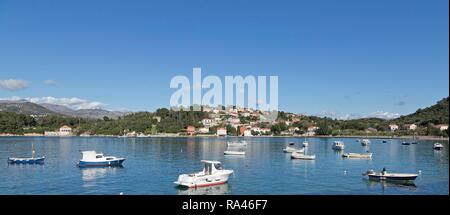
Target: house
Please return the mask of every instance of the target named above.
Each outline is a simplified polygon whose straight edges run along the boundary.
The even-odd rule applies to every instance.
[[[261,128],[260,130],[261,134],[265,135],[269,135],[271,133],[271,129],[267,128]]]
[[[293,133],[300,130],[298,127],[288,127],[288,131],[292,133]]]
[[[412,124],[405,124],[404,127],[406,130],[416,130],[417,126],[418,125]]]
[[[204,118],[206,119],[202,119],[201,123],[206,127],[210,127],[213,126],[213,120],[208,118]]]
[[[399,129],[399,126],[395,124],[390,124],[389,127],[390,131],[395,131]]]
[[[240,123],[240,119],[239,118],[231,117],[230,118],[229,117],[227,121],[231,124],[239,124]]]
[[[198,133],[205,134],[209,133],[209,128],[207,127],[202,127],[204,128],[199,128]]]
[[[155,116],[151,118],[154,119],[159,123],[161,121],[161,117],[159,116]]]
[[[253,136],[251,130],[250,129],[246,129],[243,134],[243,136]]]
[[[440,131],[448,130],[448,125],[446,124],[440,124],[436,126],[439,130],[440,128]]]
[[[59,136],[68,136],[72,135],[72,128],[66,125],[62,125],[64,126],[60,127],[59,132]]]
[[[187,126],[186,132],[190,135],[192,136],[193,135],[196,133],[196,128],[193,126]]]
[[[227,134],[227,129],[224,127],[221,127],[217,128],[217,130],[216,135],[219,136],[226,136]]]
[[[240,136],[244,136],[244,134],[246,130],[246,128],[242,126],[240,127],[239,128],[239,134]]]

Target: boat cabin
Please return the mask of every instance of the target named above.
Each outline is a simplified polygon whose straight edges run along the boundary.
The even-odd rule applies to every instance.
[[[204,167],[203,171],[205,174],[206,175],[210,175],[215,173],[215,171],[220,170],[222,170],[222,167],[221,162],[217,161],[213,161],[203,160],[200,162],[204,163]]]
[[[104,155],[102,153],[98,153],[95,151],[83,151],[82,154],[82,160],[95,160],[104,158]]]

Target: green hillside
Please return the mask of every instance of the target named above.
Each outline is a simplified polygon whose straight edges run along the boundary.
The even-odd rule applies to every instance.
[[[449,96],[439,101],[434,105],[423,109],[419,109],[414,113],[408,115],[402,116],[396,119],[392,120],[393,123],[401,124],[405,124],[412,123],[422,126],[426,126],[430,124],[435,124],[433,125],[442,124],[449,124]]]

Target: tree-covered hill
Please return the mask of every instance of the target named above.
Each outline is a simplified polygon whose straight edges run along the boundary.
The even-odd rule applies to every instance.
[[[449,124],[449,96],[439,101],[434,105],[423,109],[419,109],[414,113],[407,115],[391,120],[391,122],[398,124],[408,124],[414,123],[421,126],[426,126],[430,124],[438,125],[439,124]]]

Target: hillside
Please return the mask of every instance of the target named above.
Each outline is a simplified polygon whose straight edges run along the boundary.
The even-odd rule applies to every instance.
[[[426,126],[429,124],[449,124],[449,96],[439,101],[434,105],[423,109],[419,109],[415,112],[411,114],[399,117],[399,118],[391,120],[391,122],[399,124],[414,123],[422,126]]]
[[[1,101],[0,102],[0,111],[11,112],[28,115],[41,115],[58,114],[44,107],[37,104],[26,101],[9,101],[3,100]]]
[[[40,105],[54,112],[64,115],[68,116],[85,118],[96,119],[100,119],[106,116],[107,117],[112,119],[116,119],[128,113],[123,112],[115,111],[110,111],[102,109],[82,109],[76,110],[69,108],[65,106],[52,104],[42,103]]]

